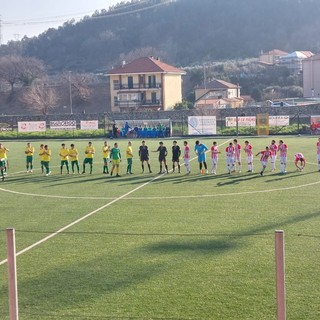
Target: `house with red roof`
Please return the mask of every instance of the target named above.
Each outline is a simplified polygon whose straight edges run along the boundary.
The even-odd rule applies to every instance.
[[[215,79],[207,83],[203,86],[195,87],[195,108],[210,108],[215,109],[224,108],[228,107],[235,108],[243,107],[244,99],[240,95],[240,86],[228,82],[223,80]]]
[[[282,56],[284,56],[288,54],[289,53],[278,49],[273,49],[273,50],[266,52],[261,52],[260,56],[259,57],[259,62],[263,64],[272,65],[277,64]]]
[[[111,110],[117,112],[129,112],[133,110],[169,110],[173,108],[175,104],[182,101],[182,75],[186,74],[184,71],[161,61],[159,58],[149,57],[142,57],[128,63],[124,62],[121,67],[110,70],[107,74],[110,80]]]

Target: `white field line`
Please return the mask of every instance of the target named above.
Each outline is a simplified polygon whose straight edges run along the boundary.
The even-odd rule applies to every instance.
[[[55,232],[40,240],[35,243],[16,253],[16,257],[34,248],[50,239],[73,226],[86,219],[98,212],[108,207],[122,199],[142,188],[146,186],[163,176],[164,175],[160,175],[153,178],[147,182],[141,185],[126,193],[119,197],[91,212],[80,218],[61,228]],[[7,259],[0,261],[0,266],[6,263]],[[229,138],[229,140],[220,145],[222,145],[226,143],[231,140]],[[192,160],[193,160],[197,158],[193,158]]]

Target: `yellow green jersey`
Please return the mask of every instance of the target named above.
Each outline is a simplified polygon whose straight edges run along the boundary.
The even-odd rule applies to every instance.
[[[25,151],[26,156],[33,156],[34,155],[34,151],[35,151],[34,147],[30,146],[31,147],[27,147],[26,146]]]
[[[0,158],[3,158],[7,159],[7,150],[3,145],[0,149]]]
[[[95,149],[94,147],[87,146],[85,150],[85,152],[86,158],[91,159],[94,157]]]
[[[60,155],[60,160],[64,161],[67,160],[68,160],[69,153],[69,149],[65,148],[61,148],[60,150],[59,157]]]
[[[102,151],[103,158],[109,158],[110,156],[110,146],[103,146]]]
[[[39,150],[40,161],[44,161],[44,157],[45,153],[44,155],[44,150],[45,149],[41,148]]]
[[[69,156],[71,161],[75,161],[78,160],[78,150],[75,148],[71,149],[69,149]]]
[[[51,150],[47,149],[48,150],[44,149],[42,150],[44,151],[42,157],[42,161],[46,161],[46,162],[51,160]]]
[[[126,159],[128,159],[133,158],[133,154],[132,147],[131,146],[127,146],[126,151]]]

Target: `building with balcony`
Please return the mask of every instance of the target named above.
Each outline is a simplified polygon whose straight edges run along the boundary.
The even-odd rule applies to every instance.
[[[132,110],[167,110],[172,109],[175,104],[182,101],[182,75],[187,74],[182,70],[162,62],[159,58],[149,57],[143,57],[128,63],[123,62],[121,67],[110,70],[107,74],[110,80],[111,110],[115,112],[129,112]]]

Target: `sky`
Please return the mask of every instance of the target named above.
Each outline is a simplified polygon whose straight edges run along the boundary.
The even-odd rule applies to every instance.
[[[1,26],[0,30],[1,38],[1,43],[4,44],[11,40],[19,40],[26,36],[31,37],[36,36],[50,28],[56,28],[72,18],[79,19],[86,15],[92,15],[95,10],[107,9],[111,6],[121,2],[121,0],[35,0],[0,0],[0,14]]]

